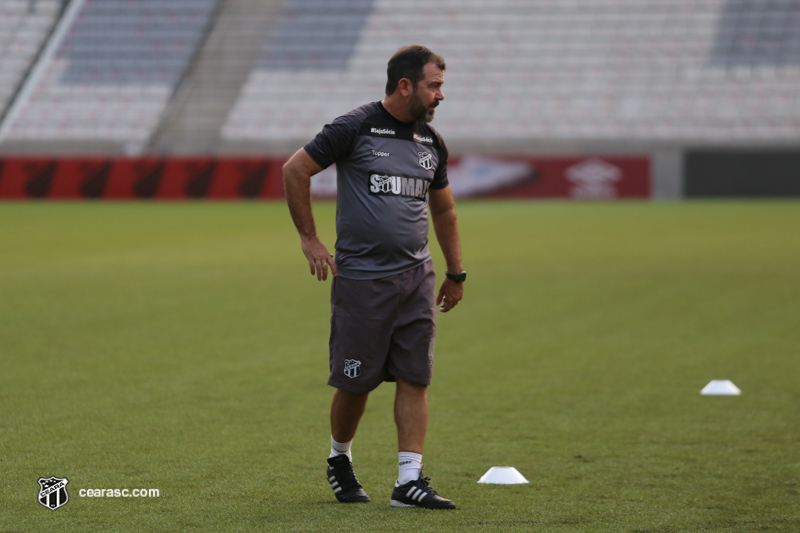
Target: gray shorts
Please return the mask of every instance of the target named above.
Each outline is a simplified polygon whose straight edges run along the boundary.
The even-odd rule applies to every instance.
[[[355,280],[336,277],[332,280],[331,297],[330,376],[328,384],[339,389],[354,392],[370,392],[384,381],[393,381],[397,378],[428,386],[431,380],[436,329],[435,274],[431,260],[422,265],[390,277],[370,280]]]

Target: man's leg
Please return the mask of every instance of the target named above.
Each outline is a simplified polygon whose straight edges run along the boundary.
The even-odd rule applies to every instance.
[[[410,382],[397,378],[396,383],[397,387],[394,408],[394,413],[398,434],[398,451],[422,454],[428,419],[427,386]]]
[[[427,478],[422,478],[422,454],[428,419],[427,386],[410,382],[397,378],[397,389],[395,399],[395,417],[398,433],[399,462],[398,479],[393,491],[390,504],[395,507],[421,507],[435,509],[455,509],[455,503],[438,495],[430,486]]]
[[[336,389],[333,399],[330,413],[331,433],[333,439],[340,443],[347,443],[353,440],[361,418],[364,413],[369,393],[357,393]]]
[[[353,470],[350,449],[351,443],[355,435],[360,420],[365,410],[367,399],[369,393],[355,393],[337,389],[334,395],[331,408],[331,438],[332,444],[326,476],[338,500],[345,503],[362,502],[369,502],[370,498],[364,491]]]
[[[428,419],[427,386],[414,383],[397,378],[397,386],[395,399],[394,412],[398,435],[398,483],[402,484],[407,482],[416,480],[420,477],[422,465],[422,454]]]

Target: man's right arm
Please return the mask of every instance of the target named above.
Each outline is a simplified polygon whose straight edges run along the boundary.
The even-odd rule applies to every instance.
[[[310,185],[311,176],[319,172],[323,169],[309,156],[305,149],[301,148],[283,165],[283,178],[285,192],[290,213],[301,239],[301,248],[308,261],[311,275],[316,275],[319,281],[326,280],[329,266],[333,275],[337,275],[335,263],[332,256],[322,242],[318,238],[312,211]]]

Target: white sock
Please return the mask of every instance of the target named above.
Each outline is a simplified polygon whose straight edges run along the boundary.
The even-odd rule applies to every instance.
[[[402,485],[402,484],[419,479],[421,473],[422,463],[422,456],[423,455],[411,452],[398,452],[398,459],[399,468],[398,479],[398,484]]]
[[[341,454],[347,455],[348,459],[352,462],[352,458],[351,449],[352,440],[345,443],[338,443],[331,435],[331,450],[329,458],[331,458]]]

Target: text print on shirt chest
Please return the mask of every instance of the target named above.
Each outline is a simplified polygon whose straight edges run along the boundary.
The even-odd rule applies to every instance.
[[[369,192],[371,195],[386,196],[395,196],[425,200],[430,184],[429,180],[421,178],[386,174],[371,172],[369,179]]]

